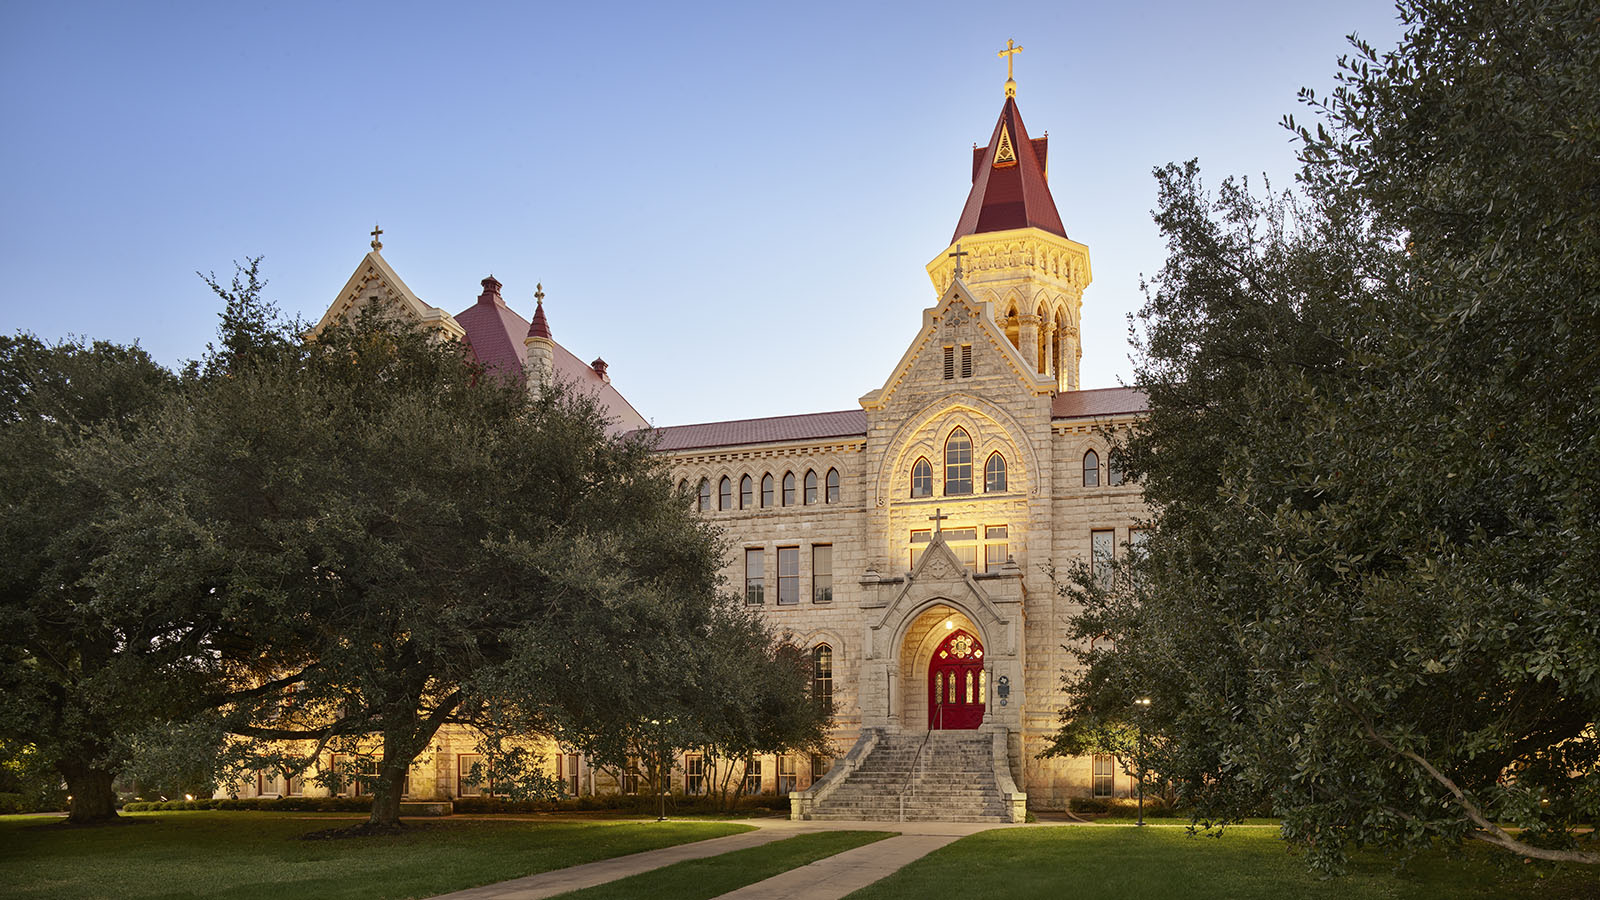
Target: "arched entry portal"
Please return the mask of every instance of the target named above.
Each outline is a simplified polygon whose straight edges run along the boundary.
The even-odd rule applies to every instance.
[[[987,691],[987,677],[983,663],[984,649],[978,639],[964,628],[951,632],[933,653],[928,670],[929,730],[977,729],[983,721]]]

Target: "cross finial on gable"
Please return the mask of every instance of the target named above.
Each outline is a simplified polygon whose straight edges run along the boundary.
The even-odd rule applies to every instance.
[[[379,237],[384,231],[376,224],[371,234],[372,237],[371,246],[374,251],[381,251],[382,247],[382,243]]]
[[[961,250],[961,244],[957,243],[953,252],[949,253],[948,256],[956,260],[953,277],[957,279],[961,278],[963,274],[963,257],[971,253]]]
[[[934,534],[942,534],[942,522],[950,517],[943,514],[939,508],[936,508],[935,515],[928,518],[934,522]]]

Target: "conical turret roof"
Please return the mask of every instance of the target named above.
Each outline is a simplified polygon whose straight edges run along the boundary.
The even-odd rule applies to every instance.
[[[1047,138],[1030,139],[1013,96],[1007,96],[988,145],[974,150],[973,184],[952,238],[952,243],[967,235],[1028,227],[1034,227],[1066,238],[1066,234],[1046,179]]]

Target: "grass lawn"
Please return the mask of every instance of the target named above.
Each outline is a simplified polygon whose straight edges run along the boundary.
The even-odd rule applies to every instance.
[[[1361,855],[1347,877],[1323,879],[1309,871],[1301,857],[1290,852],[1272,828],[1230,829],[1222,838],[1188,837],[1182,828],[1063,827],[994,830],[967,837],[943,848],[887,878],[849,896],[851,900],[936,897],[957,893],[964,898],[1071,898],[1075,900],[1130,900],[1134,898],[1183,898],[1187,900],[1279,900],[1283,898],[1418,900],[1441,898],[1538,898],[1542,900],[1600,899],[1600,872],[1576,866],[1562,868],[1540,879],[1538,870],[1488,848],[1471,848],[1463,860],[1432,853],[1397,871],[1395,860],[1376,854]]]
[[[829,856],[892,836],[893,832],[863,831],[837,831],[802,835],[705,859],[689,860],[605,884],[561,895],[561,900],[629,900],[642,897],[677,900],[706,900]]]
[[[66,828],[58,818],[0,817],[0,894],[7,898],[171,898],[262,898],[307,897],[355,900],[421,897],[631,853],[748,831],[748,825],[706,822],[639,822],[456,818],[408,820],[412,830],[399,836],[329,841],[301,841],[307,832],[359,822],[364,817],[336,814],[191,811],[126,814],[127,824],[88,828]]]

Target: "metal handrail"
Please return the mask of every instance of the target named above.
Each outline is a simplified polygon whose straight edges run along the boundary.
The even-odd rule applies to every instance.
[[[905,786],[900,793],[899,814],[899,820],[902,824],[905,820],[905,806],[908,794],[914,795],[914,779],[922,755],[935,727],[930,724],[908,770]],[[938,726],[942,729],[943,695],[942,690],[935,696],[934,719]]]

